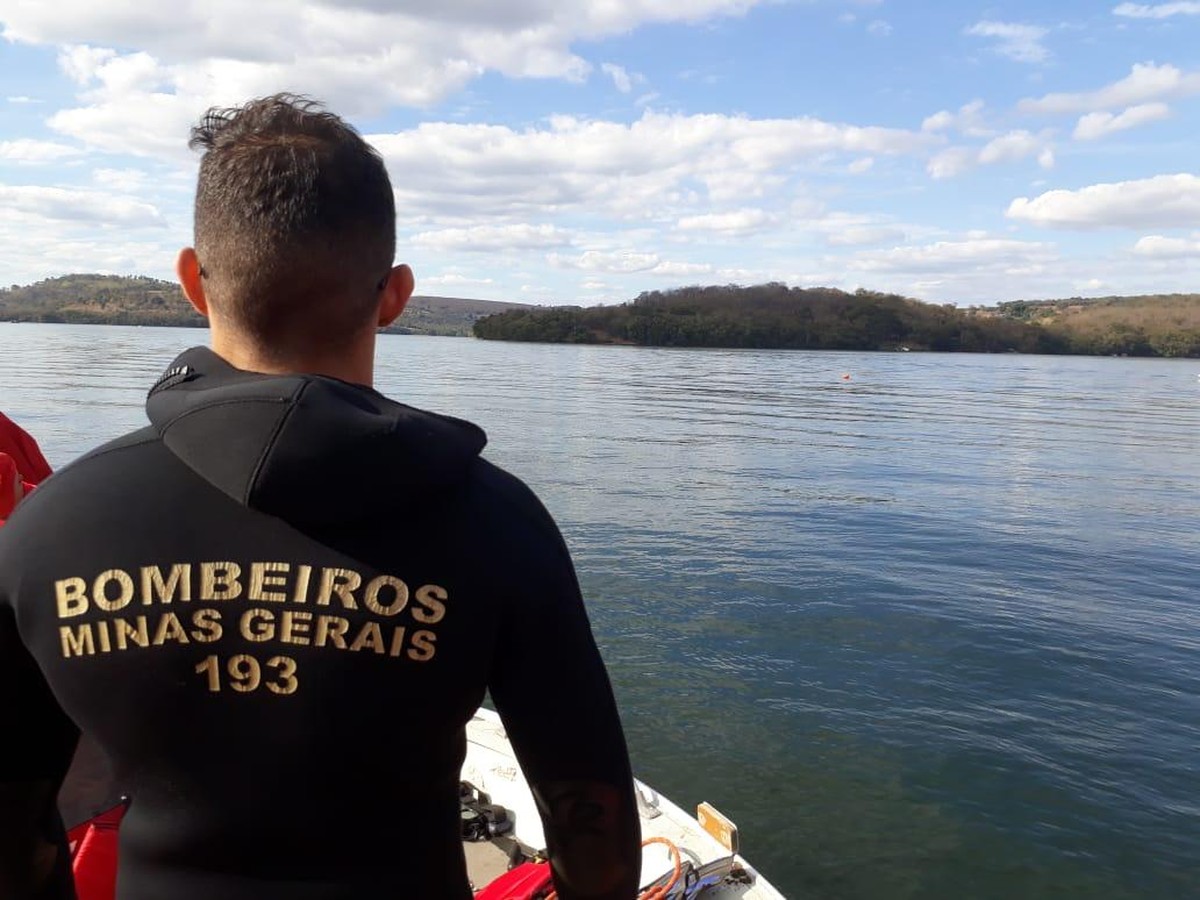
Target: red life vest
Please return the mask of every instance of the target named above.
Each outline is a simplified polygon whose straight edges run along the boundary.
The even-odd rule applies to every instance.
[[[29,492],[35,486],[51,474],[51,470],[34,439],[2,413],[0,413],[0,526],[8,518],[20,497]]]
[[[72,854],[72,866],[78,900],[113,900],[115,893],[118,850],[118,827],[127,806],[123,803],[70,830],[68,836]]]
[[[547,863],[526,862],[498,877],[476,894],[476,900],[538,900],[545,897],[553,891],[551,868]]]

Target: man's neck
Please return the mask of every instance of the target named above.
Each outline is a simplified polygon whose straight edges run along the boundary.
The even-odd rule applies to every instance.
[[[369,340],[356,341],[334,354],[307,355],[303,358],[292,358],[263,353],[260,349],[215,327],[211,334],[212,350],[237,369],[264,374],[308,374],[321,375],[373,388],[374,362],[374,334],[369,335]]]

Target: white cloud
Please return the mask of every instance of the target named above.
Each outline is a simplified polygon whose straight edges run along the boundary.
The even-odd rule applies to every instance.
[[[873,35],[883,37],[889,36],[893,30],[893,26],[885,20],[876,19],[869,23],[867,27],[867,32]]]
[[[459,272],[451,271],[442,274],[420,278],[419,283],[421,287],[453,287],[470,286],[481,287],[493,284],[494,280],[490,278],[481,278],[465,275]]]
[[[532,215],[573,211],[641,219],[691,214],[708,203],[734,201],[767,195],[787,197],[785,187],[795,165],[836,153],[888,155],[919,153],[936,138],[896,129],[853,127],[809,118],[768,120],[722,115],[669,115],[646,111],[637,121],[626,123],[554,117],[545,128],[517,130],[498,125],[425,123],[403,133],[368,135],[396,175],[394,182],[402,216],[428,216],[476,222],[482,217],[528,220]]]
[[[976,238],[960,241],[942,241],[921,245],[898,247],[887,250],[863,252],[852,259],[851,268],[862,271],[885,272],[915,272],[936,271],[957,265],[1005,267],[1032,262],[1048,262],[1057,258],[1057,251],[1053,244],[997,238]]]
[[[153,206],[134,198],[93,191],[50,187],[0,184],[0,207],[6,211],[24,214],[37,218],[70,222],[85,222],[107,226],[119,226],[127,228],[148,227],[158,228],[166,225],[163,215]]]
[[[0,161],[5,161],[32,164],[48,163],[58,161],[81,154],[82,151],[78,148],[60,143],[29,139],[18,139],[10,141],[0,141]]]
[[[162,278],[171,278],[173,262],[181,242],[173,240],[160,241],[131,239],[121,233],[97,229],[91,224],[87,238],[66,236],[54,223],[0,210],[0,242],[5,248],[5,283],[27,283],[58,275],[82,272],[122,274],[144,274]]]
[[[938,180],[952,178],[969,171],[976,164],[978,157],[978,151],[972,148],[962,147],[952,147],[944,150],[932,157],[927,165],[927,172],[933,178]]]
[[[1029,98],[1020,101],[1017,108],[1024,113],[1064,114],[1083,113],[1101,110],[1123,108],[1160,100],[1200,93],[1200,72],[1186,73],[1170,64],[1160,66],[1152,62],[1133,65],[1129,76],[1097,90],[1088,92],[1052,93],[1037,99]]]
[[[1200,235],[1196,235],[1191,239],[1166,237],[1159,235],[1150,235],[1140,238],[1133,248],[1133,252],[1139,256],[1164,259],[1200,258]]]
[[[1061,258],[1054,244],[988,237],[969,237],[965,239],[895,247],[890,249],[861,251],[842,262],[851,273],[858,273],[860,281],[880,286],[884,289],[930,299],[956,300],[1003,299],[1021,289],[1015,286],[1024,281],[1044,285],[1048,278],[1058,276],[1061,271]]]
[[[675,277],[690,277],[714,273],[714,268],[711,264],[671,261],[662,261],[651,270],[653,275]]]
[[[19,105],[38,104],[43,102],[42,100],[28,96],[20,95],[16,96],[9,96],[5,98],[7,103]]]
[[[1006,213],[1007,217],[1042,226],[1084,230],[1107,228],[1162,228],[1200,226],[1200,177],[1190,174],[1158,175],[1141,180],[1091,185],[1079,190],[1053,190],[1032,199],[1023,197],[1013,200]]]
[[[1017,130],[993,139],[980,150],[978,160],[979,164],[986,165],[1017,161],[1040,153],[1044,146],[1044,140],[1025,130]]]
[[[1170,108],[1164,103],[1156,102],[1130,107],[1115,115],[1109,112],[1101,111],[1085,114],[1079,119],[1073,134],[1075,140],[1094,140],[1148,123],[1162,120],[1170,116]]]
[[[11,41],[63,47],[63,66],[80,85],[88,86],[102,67],[119,56],[111,47],[137,47],[170,81],[164,92],[191,98],[199,108],[283,89],[314,94],[351,115],[376,113],[394,104],[425,106],[436,102],[488,71],[516,78],[584,79],[593,67],[571,49],[574,44],[622,34],[649,23],[702,23],[719,17],[740,16],[766,0],[507,0],[503,3],[480,3],[476,0],[414,0],[394,4],[371,0],[259,0],[251,4],[230,0],[168,6],[145,5],[134,0],[62,0],[54,3],[18,3],[5,10],[3,36]],[[103,98],[84,98],[89,103],[120,100],[121,84],[112,83]]]
[[[731,212],[705,214],[684,217],[679,220],[676,227],[682,231],[706,231],[732,233],[756,231],[772,223],[772,217],[760,209],[743,209]]]
[[[601,70],[612,79],[614,85],[619,92],[627,94],[631,92],[633,85],[633,79],[626,69],[621,66],[610,63],[602,63]]]
[[[937,132],[945,130],[953,126],[955,120],[954,114],[945,109],[929,116],[922,122],[922,130],[929,132]]]
[[[658,254],[629,251],[610,252],[595,250],[588,250],[578,256],[570,257],[559,254],[549,254],[546,259],[553,266],[560,268],[577,269],[591,271],[623,274],[648,271],[656,268],[662,262]]]
[[[852,161],[847,167],[847,171],[851,174],[864,174],[872,169],[875,161],[873,157],[865,157]]]
[[[901,228],[886,226],[851,226],[838,229],[828,234],[825,240],[830,247],[844,247],[867,246],[905,240],[906,232]]]
[[[127,192],[135,192],[145,188],[151,180],[151,174],[145,170],[129,168],[120,169],[106,168],[98,168],[91,171],[92,181],[107,188]]]
[[[1016,130],[995,138],[979,149],[957,146],[942,151],[932,157],[927,165],[927,173],[936,180],[956,177],[979,165],[990,165],[1017,162],[1030,157],[1036,157],[1043,168],[1053,167],[1054,155],[1047,143],[1048,137],[1044,135],[1036,135],[1025,130]]]
[[[956,113],[946,110],[942,110],[926,118],[922,124],[922,132],[936,133],[953,129],[973,137],[988,136],[993,133],[986,125],[982,115],[985,104],[982,99],[976,99],[960,107]]]
[[[1171,2],[1154,5],[1140,4],[1129,2],[1122,3],[1113,9],[1113,13],[1118,16],[1133,18],[1158,19],[1163,19],[1176,15],[1200,15],[1200,2],[1189,2],[1185,0],[1182,2]]]
[[[534,225],[522,223],[506,225],[484,225],[461,228],[454,228],[418,233],[410,241],[417,246],[440,251],[492,252],[533,249],[569,245],[573,239],[569,232],[548,224]]]
[[[997,39],[995,51],[999,54],[1015,61],[1034,64],[1046,61],[1050,53],[1041,42],[1049,32],[1045,28],[1026,24],[995,21],[981,21],[965,30],[966,35]]]
[[[109,48],[96,48],[86,45],[77,45],[61,48],[58,58],[59,68],[76,84],[85,85],[95,78],[105,64],[117,56],[117,52]]]

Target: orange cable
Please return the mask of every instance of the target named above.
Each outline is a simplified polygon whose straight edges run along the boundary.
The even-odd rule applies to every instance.
[[[682,863],[681,854],[677,845],[666,837],[652,837],[644,840],[641,845],[643,847],[655,843],[665,844],[669,849],[673,859],[673,871],[670,880],[660,888],[648,889],[638,895],[638,900],[664,900],[669,892],[677,883],[682,873]],[[546,900],[557,900],[557,894],[554,890],[546,896]]]

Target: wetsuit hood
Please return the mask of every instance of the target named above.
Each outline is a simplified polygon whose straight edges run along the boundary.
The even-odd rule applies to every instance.
[[[151,390],[147,399],[147,415],[168,449],[192,470],[240,504],[297,524],[330,524],[395,515],[398,502],[449,488],[463,480],[487,441],[483,431],[471,423],[402,405],[367,387],[312,374],[267,375],[238,370],[208,348],[193,348],[179,355]],[[387,503],[372,502],[379,497],[389,498]]]

